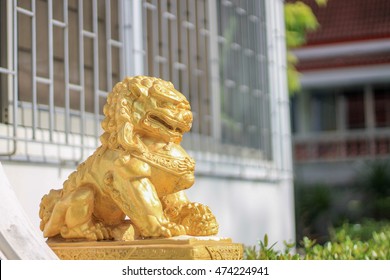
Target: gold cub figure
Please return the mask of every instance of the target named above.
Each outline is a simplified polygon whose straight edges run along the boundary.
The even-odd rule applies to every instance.
[[[190,105],[184,95],[177,91],[171,83],[158,78],[142,76],[126,78],[117,84],[109,94],[104,109],[105,118],[101,124],[104,132],[100,138],[102,145],[67,178],[61,190],[52,190],[42,198],[39,214],[41,221],[40,227],[45,237],[60,236],[67,239],[108,240],[131,240],[148,237],[169,237],[181,235],[203,236],[218,234],[218,225],[214,216],[207,206],[189,201],[184,191],[193,185],[195,162],[180,145],[184,133],[189,131],[193,120]]]

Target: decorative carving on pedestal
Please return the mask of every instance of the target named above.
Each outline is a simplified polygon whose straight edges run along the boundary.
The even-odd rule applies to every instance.
[[[108,260],[112,259],[123,260],[174,260],[189,260],[193,259],[202,260],[240,260],[243,256],[243,248],[241,244],[234,243],[229,239],[212,238],[210,239],[201,239],[186,236],[182,239],[169,238],[165,239],[150,239],[120,242],[121,241],[79,242],[61,242],[58,240],[49,240],[48,244],[60,259],[71,260],[84,260],[95,259]]]
[[[179,246],[176,251],[171,251],[170,247],[159,248],[156,244],[165,238],[184,235],[195,236],[208,236],[217,234],[218,226],[215,217],[207,206],[190,201],[183,191],[193,185],[195,162],[180,145],[183,134],[190,130],[192,123],[192,116],[189,103],[183,95],[175,89],[172,83],[154,77],[138,76],[127,78],[117,84],[109,94],[104,109],[105,118],[102,123],[104,132],[100,138],[102,145],[84,162],[80,164],[64,183],[63,188],[59,190],[52,190],[42,198],[40,207],[41,229],[52,248],[59,256],[65,258],[79,254],[79,258],[105,258],[108,246],[110,250],[110,258],[123,258],[163,256],[170,258],[187,258],[190,251],[204,247],[208,259],[231,258],[239,251],[232,242],[223,241],[224,250],[219,250],[218,240],[203,244],[192,241],[186,244],[194,248],[182,250],[177,241],[170,241]],[[81,239],[89,242],[88,249],[80,250]],[[148,244],[144,244],[146,238],[161,238],[152,241]],[[107,240],[135,242],[123,244]],[[58,242],[59,236],[66,242]],[[66,244],[67,249],[63,248],[61,244]],[[144,247],[136,247],[142,243]],[[92,242],[100,240],[104,242]]]

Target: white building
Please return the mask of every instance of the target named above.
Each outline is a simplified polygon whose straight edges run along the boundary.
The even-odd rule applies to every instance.
[[[60,188],[69,173],[98,147],[101,131],[102,109],[106,95],[115,83],[127,76],[144,74],[170,80],[190,100],[195,120],[191,133],[185,137],[183,144],[196,161],[196,183],[188,192],[190,199],[210,205],[220,224],[220,235],[232,237],[235,242],[253,245],[267,233],[271,240],[282,246],[283,241],[293,241],[295,237],[289,115],[289,102],[286,87],[283,0],[210,1],[148,0],[121,1],[35,0],[15,1],[0,1],[0,91],[0,160],[21,204],[37,230],[39,223],[38,210],[41,197],[52,188]]]

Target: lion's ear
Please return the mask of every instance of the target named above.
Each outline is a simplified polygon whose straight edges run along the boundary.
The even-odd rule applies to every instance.
[[[128,122],[126,122],[119,131],[117,136],[117,140],[120,145],[127,150],[132,150],[137,149],[137,145],[134,141],[133,136],[134,138],[133,126]]]

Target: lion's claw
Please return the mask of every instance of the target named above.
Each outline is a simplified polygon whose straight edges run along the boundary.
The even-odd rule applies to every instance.
[[[66,227],[66,226],[61,229],[61,235],[65,238],[84,238],[90,240],[94,240],[94,241],[106,239],[111,239],[111,236],[110,229],[106,227],[101,223],[96,223],[91,225],[91,222],[86,224],[80,225],[76,227],[70,228]]]
[[[208,206],[203,205],[198,203],[190,203],[182,207],[180,215],[181,219],[180,224],[186,228],[186,233],[189,235],[201,236],[217,234],[218,230],[218,225],[214,215],[213,215]]]
[[[170,222],[161,227],[161,229],[162,235],[165,237],[169,237],[182,235],[186,234],[186,231],[184,226],[183,225],[179,225],[175,223],[171,222]]]

